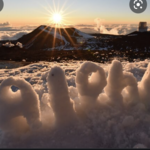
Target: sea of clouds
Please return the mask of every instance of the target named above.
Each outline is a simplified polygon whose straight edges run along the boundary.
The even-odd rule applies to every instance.
[[[99,18],[97,18],[94,20],[95,24],[91,25],[82,24],[76,25],[76,28],[78,28],[82,31],[88,33],[99,33],[108,34],[121,35],[125,35],[131,33],[135,31],[138,31],[138,26],[139,26],[138,22],[137,24],[106,24],[104,23],[105,21]],[[148,29],[150,32],[150,25],[148,25],[149,29]]]
[[[16,27],[12,25],[8,22],[3,22],[5,23],[0,23],[0,40],[16,40],[23,36],[23,35],[27,34],[32,31],[37,27],[35,26],[22,26]]]
[[[74,25],[72,26],[74,27],[82,31],[82,32],[89,33],[99,33],[108,34],[121,35],[125,35],[138,30],[138,23],[136,24],[104,24],[102,20],[98,18],[94,20],[95,23],[91,25],[84,24],[80,24]],[[23,35],[28,34],[28,33],[33,31],[34,29],[38,27],[39,26],[33,26],[29,25],[23,26],[15,27],[8,22],[3,22],[5,23],[0,23],[0,40],[16,40],[23,36]],[[150,30],[150,25],[149,28]]]

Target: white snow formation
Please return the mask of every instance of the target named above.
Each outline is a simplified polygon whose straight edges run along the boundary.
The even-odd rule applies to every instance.
[[[19,42],[17,42],[16,46],[19,46],[17,47],[23,48],[23,44]]]
[[[133,103],[138,103],[138,93],[137,82],[135,78],[132,73],[123,72],[123,68],[121,63],[118,61],[116,60],[112,62],[112,63],[108,77],[108,83],[105,89],[105,91],[108,96],[111,100],[111,102],[115,104],[116,105],[123,106],[123,97],[122,92],[125,87],[127,87],[126,89],[129,95],[130,99],[130,103],[135,104]],[[126,101],[127,103],[127,100]]]
[[[103,64],[91,62],[77,61],[64,62],[60,63],[54,62],[41,62],[30,64],[30,65],[14,69],[0,69],[0,148],[150,148],[150,97],[149,91],[150,87],[150,60],[140,61],[136,61],[132,63],[126,62],[120,62],[115,60],[110,64]]]
[[[5,42],[7,43],[3,44],[3,46],[8,47],[10,48],[16,46],[10,42]]]
[[[48,78],[48,85],[50,97],[51,105],[53,109],[56,118],[56,122],[59,126],[59,124],[65,124],[75,119],[75,112],[73,108],[73,101],[71,100],[70,99],[68,88],[67,82],[66,80],[65,73],[60,67],[54,66],[49,73]]]
[[[102,91],[106,85],[106,78],[104,70],[99,66],[91,62],[86,62],[77,70],[76,81],[77,88],[79,92],[79,96],[81,101],[81,105],[84,105],[85,108],[88,108],[95,104],[96,104],[97,99],[99,95]],[[92,74],[91,77],[90,74],[91,74]],[[90,77],[89,79],[89,75]]]
[[[0,127],[5,129],[8,130],[13,128],[16,124],[21,123],[21,125],[24,120],[23,121],[23,117],[25,117],[28,124],[31,128],[32,129],[39,127],[41,125],[40,116],[40,109],[38,96],[31,85],[26,81],[22,79],[10,77],[2,82],[0,88]],[[15,86],[19,88],[20,89],[15,92],[14,93],[11,89],[11,86]],[[15,121],[13,120],[14,118],[15,120]]]

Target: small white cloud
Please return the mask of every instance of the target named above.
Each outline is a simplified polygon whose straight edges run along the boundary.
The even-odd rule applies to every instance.
[[[10,26],[10,23],[8,22],[3,22],[5,23],[0,23],[0,27],[5,27]]]

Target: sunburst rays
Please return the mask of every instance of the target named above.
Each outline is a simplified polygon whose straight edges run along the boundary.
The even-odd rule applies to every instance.
[[[57,33],[58,34],[60,35],[61,44],[62,43],[64,44],[63,38],[63,34],[68,37],[70,43],[75,46],[75,44],[72,38],[72,34],[71,36],[67,31],[66,28],[73,24],[69,18],[69,15],[74,12],[72,11],[73,12],[68,11],[68,10],[70,6],[66,7],[67,1],[68,0],[66,0],[60,8],[60,4],[58,1],[57,5],[55,2],[57,2],[53,0],[53,4],[51,7],[50,4],[47,0],[45,0],[46,4],[46,8],[45,6],[40,6],[44,8],[45,12],[41,12],[47,21],[46,26],[40,33],[35,36],[36,39],[40,34],[41,34],[46,31],[49,26],[50,28],[48,32],[47,32],[45,37],[43,38],[42,42],[44,45],[44,41],[47,40],[49,34],[53,34],[54,37],[53,42],[53,49],[55,48],[56,44]]]

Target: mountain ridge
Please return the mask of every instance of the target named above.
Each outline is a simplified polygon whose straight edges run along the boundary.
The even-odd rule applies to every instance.
[[[17,40],[20,42],[24,45],[26,49],[42,49],[59,47],[59,49],[63,49],[64,47],[69,45],[74,46],[77,44],[77,39],[80,38],[93,38],[93,36],[89,35],[78,30],[74,28],[56,28],[44,25],[41,25],[30,33],[26,35]],[[33,44],[36,43],[36,46]]]

